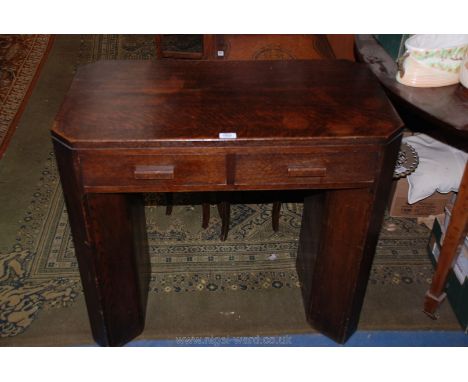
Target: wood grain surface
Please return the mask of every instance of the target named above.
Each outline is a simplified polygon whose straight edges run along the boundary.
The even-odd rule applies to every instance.
[[[345,61],[277,61],[211,62],[207,61],[159,63],[118,61],[92,64],[80,69],[58,115],[52,133],[93,333],[100,345],[121,345],[143,331],[147,273],[145,269],[147,254],[141,192],[226,191],[218,206],[223,223],[221,236],[227,238],[232,191],[257,190],[308,190],[319,197],[306,200],[298,257],[298,271],[303,287],[305,312],[312,325],[338,342],[346,342],[357,326],[401,137],[402,123],[372,74],[365,66]],[[219,139],[219,132],[237,133],[236,139]]]
[[[253,140],[269,140],[327,140],[331,142],[350,137],[366,142],[385,141],[401,126],[401,121],[371,73],[365,66],[338,60],[322,61],[251,61],[207,62],[203,61],[147,62],[117,61],[100,62],[80,68],[65,100],[53,131],[63,141],[72,147],[147,147],[190,142],[216,145]],[[237,133],[237,140],[221,140],[218,135],[223,132]]]

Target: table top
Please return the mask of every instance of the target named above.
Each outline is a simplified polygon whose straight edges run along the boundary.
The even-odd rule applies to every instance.
[[[365,65],[339,60],[319,60],[315,61],[239,61],[224,62],[208,61],[101,61],[80,68],[63,103],[52,130],[53,136],[74,148],[101,148],[126,147],[137,148],[182,145],[218,146],[261,143],[301,144],[305,143],[336,144],[351,140],[355,143],[386,143],[401,130],[402,122],[372,73]],[[220,139],[219,133],[236,133],[236,139]]]
[[[468,89],[466,89],[460,84],[431,88],[419,88],[402,85],[396,81],[397,66],[396,63],[372,35],[356,35],[356,51],[361,61],[367,63],[373,72],[386,89],[408,108],[428,121],[442,128],[447,132],[461,138],[468,138]]]

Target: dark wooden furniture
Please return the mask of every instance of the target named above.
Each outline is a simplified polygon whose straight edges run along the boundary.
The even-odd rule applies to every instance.
[[[141,192],[275,190],[311,190],[305,200],[297,263],[308,321],[317,329],[339,342],[344,342],[356,330],[401,137],[402,123],[372,74],[364,65],[332,60],[328,61],[251,61],[239,62],[191,61],[156,62],[116,61],[98,62],[79,69],[52,129],[53,140],[78,260],[93,336],[100,345],[120,345],[140,334],[144,327],[148,264]],[[236,133],[236,139],[220,138],[220,133]]]
[[[395,80],[397,65],[386,52],[371,35],[356,35],[356,55],[360,61],[367,63],[381,83],[404,121],[406,126],[416,131],[421,131],[460,149],[467,151],[468,147],[468,90],[460,84],[436,88],[415,88],[402,85]],[[448,274],[456,257],[458,249],[463,242],[468,230],[468,167],[465,166],[464,174],[450,222],[441,251],[431,286],[425,297],[424,310],[431,318],[437,318],[436,311],[445,297],[444,291]]]

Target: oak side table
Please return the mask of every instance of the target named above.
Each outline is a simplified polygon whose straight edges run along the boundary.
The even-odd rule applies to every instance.
[[[101,345],[122,345],[141,333],[144,327],[149,274],[149,264],[142,192],[163,192],[271,190],[311,190],[305,199],[297,262],[307,320],[313,327],[342,344],[356,331],[401,138],[402,122],[371,72],[362,64],[334,60],[330,61],[248,61],[240,62],[192,61],[172,62],[124,61],[103,61],[80,68],[53,125],[52,136],[94,339]]]

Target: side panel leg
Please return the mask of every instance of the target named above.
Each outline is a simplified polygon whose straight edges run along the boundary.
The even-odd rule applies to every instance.
[[[353,189],[329,190],[323,194],[319,192],[305,200],[304,211],[298,254],[297,267],[302,286],[304,304],[308,321],[314,327],[339,343],[343,343],[353,334],[357,327],[386,204],[388,199],[391,180],[400,142],[399,136],[386,147],[381,160],[377,180],[374,185],[365,188]]]
[[[144,329],[147,296],[149,276],[149,264],[144,215],[144,205],[140,195],[112,194],[90,194],[87,198],[92,241],[94,274],[96,288],[100,298],[100,308],[106,335],[105,341],[96,339],[99,344],[112,346],[122,345],[140,334]]]
[[[84,195],[79,174],[79,166],[72,151],[54,140],[54,147],[71,228],[91,327],[94,339],[99,344],[105,346],[114,346],[123,344],[140,334],[144,326],[147,291],[150,272],[145,222],[143,196],[138,194],[100,194]]]

